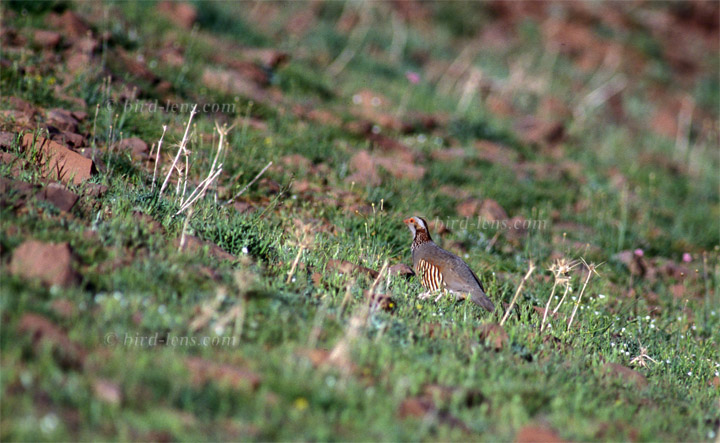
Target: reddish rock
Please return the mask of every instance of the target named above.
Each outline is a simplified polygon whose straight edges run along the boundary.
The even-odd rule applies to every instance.
[[[112,405],[119,405],[122,400],[122,392],[118,384],[112,381],[106,379],[98,378],[92,382],[93,393],[99,400]]]
[[[484,220],[491,221],[498,221],[507,220],[508,216],[504,209],[494,200],[490,199],[481,200],[472,198],[460,203],[456,208],[458,214],[464,217],[472,217],[477,216]]]
[[[478,212],[480,217],[485,220],[494,221],[508,220],[508,215],[504,209],[494,200],[490,199],[484,199],[480,207]]]
[[[327,270],[335,271],[342,274],[358,274],[365,275],[373,279],[377,278],[378,272],[372,269],[343,260],[329,260],[326,266]]]
[[[270,75],[267,69],[260,66],[253,62],[243,60],[231,59],[227,60],[223,58],[220,58],[225,64],[246,79],[250,80],[258,85],[265,87],[270,84]]]
[[[401,276],[408,277],[415,275],[413,269],[409,266],[403,263],[399,263],[391,266],[388,271],[390,275],[397,275]]]
[[[634,370],[616,363],[606,363],[603,367],[603,371],[612,377],[620,378],[626,382],[632,383],[639,388],[644,388],[649,384],[645,376]]]
[[[158,52],[158,56],[161,62],[170,66],[179,67],[185,64],[185,58],[180,48],[173,46],[163,48]]]
[[[400,179],[420,180],[426,172],[424,167],[414,165],[410,160],[397,158],[393,156],[389,156],[373,155],[368,152],[363,150],[354,155],[351,159],[349,167],[351,171],[355,171],[345,180],[373,186],[376,186],[382,183],[378,170],[380,168],[384,169],[394,177]]]
[[[72,111],[71,113],[72,117],[76,119],[78,121],[83,121],[88,117],[88,113],[84,111]]]
[[[132,137],[121,140],[117,145],[117,148],[121,150],[125,150],[130,152],[133,159],[139,160],[142,159],[147,159],[149,150],[147,143],[141,139],[137,137]]]
[[[475,198],[470,198],[460,203],[456,206],[456,210],[459,215],[463,217],[474,217],[477,212],[479,207],[480,207],[481,201]]]
[[[218,260],[228,260],[233,261],[237,259],[235,256],[227,252],[212,242],[205,241],[197,237],[190,235],[185,235],[185,243],[181,251],[183,251],[195,254],[207,247],[207,251],[208,255]],[[178,239],[177,244],[182,240]]]
[[[149,215],[138,211],[133,211],[132,214],[133,218],[139,223],[145,224],[151,233],[156,234],[165,234],[165,229],[163,225]]]
[[[531,144],[540,144],[550,146],[556,145],[564,140],[565,134],[564,124],[556,121],[546,121],[538,119],[532,116],[528,116],[519,120],[515,127],[524,141]]]
[[[286,62],[290,58],[289,53],[270,48],[259,48],[257,49],[246,49],[242,51],[242,55],[247,59],[259,63],[261,66],[274,69],[277,68]]]
[[[0,163],[7,164],[11,166],[11,174],[15,177],[19,176],[21,170],[26,164],[25,160],[20,158],[13,154],[6,152],[0,152]]]
[[[95,38],[88,36],[76,39],[72,46],[72,50],[79,53],[89,56],[96,52],[100,45],[99,41]],[[78,118],[79,120],[83,119]]]
[[[430,155],[434,160],[447,162],[459,159],[463,159],[467,156],[463,148],[450,148],[437,150],[432,151]]]
[[[43,347],[48,344],[53,348],[53,354],[62,365],[68,367],[76,369],[82,369],[87,352],[81,347],[73,342],[68,336],[64,330],[45,317],[41,315],[33,313],[26,313],[20,319],[17,329],[20,334],[30,335],[36,352],[41,352]]]
[[[354,155],[351,159],[349,169],[355,172],[346,178],[345,180],[372,186],[379,186],[382,182],[376,168],[372,157],[368,152],[363,150]]]
[[[15,110],[25,113],[32,117],[36,114],[37,108],[33,105],[25,100],[18,97],[9,97],[10,107]]]
[[[295,170],[306,171],[310,170],[312,167],[312,162],[307,158],[299,154],[291,154],[289,155],[283,156],[280,160],[285,167],[282,169],[291,168]]]
[[[57,179],[65,183],[71,182],[74,184],[79,184],[91,177],[93,166],[92,160],[86,158],[79,154],[72,151],[58,143],[41,137],[39,137],[33,142],[33,134],[27,134],[23,137],[22,144],[25,149],[37,149],[41,154],[41,168],[44,178]]]
[[[259,102],[264,102],[268,100],[268,96],[266,92],[261,89],[257,83],[250,79],[233,70],[225,70],[213,68],[206,68],[202,76],[202,82],[206,87],[223,92],[241,95]]]
[[[549,427],[540,425],[529,425],[524,427],[516,434],[515,441],[517,443],[562,443],[566,441],[559,437],[557,433]]]
[[[43,283],[49,286],[56,285],[67,287],[76,283],[79,277],[72,267],[73,257],[68,243],[51,244],[29,239],[23,243],[14,250],[10,265],[10,272],[26,279],[38,279]]]
[[[71,210],[78,200],[79,196],[58,183],[50,183],[38,193],[36,197],[40,200],[49,202],[62,211],[66,212]]]
[[[435,406],[431,399],[424,396],[419,397],[411,397],[403,400],[398,409],[398,415],[404,419],[410,417],[421,418],[435,410]]]
[[[61,36],[58,32],[45,30],[36,30],[33,36],[33,40],[35,44],[43,48],[48,49],[53,49],[58,46],[61,40]]]
[[[161,80],[146,66],[145,62],[121,48],[118,48],[114,51],[118,61],[122,63],[130,75],[146,81],[156,86]]]
[[[186,2],[170,1],[161,1],[157,6],[157,10],[163,15],[179,26],[187,29],[191,29],[197,19],[197,11],[194,6]]]
[[[226,384],[236,389],[254,390],[258,388],[262,380],[261,376],[247,369],[238,367],[230,364],[224,364],[218,363],[198,357],[190,357],[185,360],[185,364],[189,371],[194,384],[201,386],[209,382],[213,382],[221,384]]]
[[[326,125],[339,127],[342,123],[342,119],[336,114],[330,111],[321,109],[312,109],[303,114],[305,118],[314,122]]]
[[[67,57],[65,65],[68,70],[68,72],[74,75],[87,71],[91,64],[91,58],[89,54],[81,52],[71,52]]]
[[[254,205],[248,202],[244,201],[237,201],[233,203],[233,208],[234,206],[235,210],[242,214],[243,213],[251,213],[256,211],[256,209]]]
[[[79,148],[85,145],[85,139],[82,135],[74,133],[68,132],[63,132],[61,133],[52,135],[51,139],[56,142],[63,144],[70,147],[74,149]]]
[[[312,8],[301,8],[285,22],[285,29],[287,33],[294,36],[301,37],[314,27],[316,20],[316,15]]]
[[[4,149],[8,150],[11,149],[15,141],[16,135],[15,133],[3,131],[0,131],[0,149]]]
[[[35,186],[27,182],[16,180],[11,180],[0,176],[0,207],[3,207],[11,205],[18,207],[25,203],[35,192]]]
[[[95,198],[99,198],[103,197],[106,193],[109,188],[105,185],[93,183],[86,183],[83,191],[83,195]]]
[[[59,28],[66,37],[73,39],[84,37],[90,31],[90,27],[85,20],[73,11],[68,9],[61,15],[53,13],[48,16],[47,21],[50,25],[56,28]]]
[[[48,111],[47,118],[48,123],[54,126],[62,131],[73,133],[78,132],[78,121],[73,117],[72,112],[62,109],[56,108]]]
[[[54,312],[61,317],[68,319],[74,318],[77,313],[77,309],[74,303],[73,303],[67,299],[61,298],[62,299],[57,299],[52,302],[51,307]]]
[[[479,338],[496,350],[499,350],[508,344],[509,336],[503,327],[496,323],[487,323],[478,327],[475,331],[479,334]]]
[[[516,152],[510,148],[501,144],[485,140],[476,142],[475,146],[478,151],[479,158],[482,160],[509,168],[515,167],[518,162]]]

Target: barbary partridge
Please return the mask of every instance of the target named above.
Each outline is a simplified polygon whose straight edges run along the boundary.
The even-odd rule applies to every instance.
[[[466,263],[459,257],[441,248],[431,239],[426,221],[419,216],[403,220],[414,236],[411,247],[413,264],[416,273],[421,276],[421,284],[427,291],[444,291],[436,298],[436,302],[442,296],[445,291],[457,294],[470,294],[472,301],[490,312],[494,312],[494,304],[486,295],[481,282]]]

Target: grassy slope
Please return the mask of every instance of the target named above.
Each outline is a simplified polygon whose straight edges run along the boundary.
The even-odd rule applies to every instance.
[[[601,106],[582,121],[566,119],[567,139],[555,151],[531,145],[513,130],[513,119],[496,114],[474,98],[466,111],[457,112],[458,95],[440,95],[427,80],[412,88],[404,77],[406,70],[421,70],[416,53],[449,62],[456,57],[466,30],[489,23],[488,11],[465,11],[462,3],[430,5],[437,19],[429,31],[410,26],[402,58],[390,63],[383,49],[393,37],[392,22],[382,10],[372,10],[373,29],[361,49],[340,74],[332,79],[326,68],[344,49],[349,38],[336,28],[343,4],[330,2],[317,9],[317,30],[296,38],[282,29],[301,7],[280,11],[259,26],[228,18],[241,15],[243,6],[201,4],[198,29],[191,33],[152,16],[153,3],[111,5],[113,18],[128,24],[110,27],[88,4],[72,5],[112,32],[112,43],[152,59],[154,49],[170,38],[186,47],[185,63],[179,68],[157,67],[154,72],[170,82],[178,99],[237,103],[221,185],[237,192],[269,161],[282,165],[284,155],[300,154],[328,171],[316,174],[289,166],[271,168],[266,175],[284,188],[276,195],[261,181],[243,198],[260,209],[250,215],[219,207],[209,198],[198,203],[189,225],[190,233],[214,242],[243,260],[231,264],[206,255],[177,253],[184,217],[173,217],[178,202],[150,191],[150,174],[123,154],[104,149],[116,138],[136,135],[153,144],[168,124],[168,150],[181,139],[187,115],[135,113],[101,107],[97,118],[85,123],[104,153],[107,170],[91,180],[108,186],[108,194],[94,202],[82,202],[68,216],[43,203],[29,203],[24,210],[2,209],[0,240],[2,248],[2,417],[0,435],[9,440],[89,438],[154,439],[442,439],[510,440],[526,423],[545,423],[565,439],[705,440],[718,430],[718,388],[708,384],[718,372],[718,217],[717,148],[711,136],[693,138],[697,159],[676,159],[675,142],[648,130],[649,88],[671,69],[658,60],[622,96],[631,125],[613,123]],[[496,200],[512,215],[551,220],[551,227],[514,242],[471,227],[435,236],[443,244],[462,251],[498,305],[510,300],[530,260],[547,269],[553,257],[605,262],[590,282],[572,332],[563,331],[572,306],[566,303],[549,333],[538,333],[539,318],[530,307],[544,305],[553,285],[546,270],[538,271],[523,288],[518,310],[505,326],[510,342],[498,352],[478,338],[477,326],[501,318],[502,309],[492,317],[465,302],[416,300],[421,289],[416,279],[391,278],[386,290],[396,305],[394,312],[373,311],[366,320],[364,292],[372,282],[364,277],[353,280],[324,269],[329,259],[343,259],[379,270],[385,260],[408,263],[410,237],[401,220],[411,214],[454,219],[461,194]],[[350,157],[368,143],[344,129],[297,118],[284,106],[252,105],[201,85],[202,71],[216,52],[215,38],[230,44],[276,47],[292,53],[291,62],[273,74],[287,101],[330,110],[347,121],[354,92],[368,88],[411,110],[449,115],[447,124],[432,134],[393,135],[422,156],[426,172],[421,181],[384,179],[380,187],[348,183]],[[567,103],[593,90],[598,79],[579,69],[562,53],[549,65],[538,42],[539,24],[530,18],[518,25],[518,41],[503,49],[483,49],[474,62],[496,79],[508,78],[508,60],[527,60],[526,81],[545,81],[541,93],[520,89],[509,100],[524,114],[537,114],[540,99],[551,95]],[[83,277],[79,286],[49,289],[8,274],[11,251],[27,238],[70,242]],[[81,369],[66,366],[51,346],[33,347],[31,338],[17,332],[19,319],[28,311],[44,314],[89,352]],[[684,252],[692,252],[695,275],[680,281],[662,274],[656,280],[642,279],[613,257],[616,252],[642,247],[646,255],[679,261]],[[152,335],[157,332],[181,336],[240,335],[237,348],[106,346],[106,334]],[[50,86],[63,65],[31,75],[5,70],[2,96],[16,95],[42,107],[68,106]],[[516,160],[545,169],[572,161],[580,172],[518,174],[511,166],[477,159],[473,147],[477,138],[501,142]],[[208,383],[196,383],[188,355],[256,372],[263,379],[254,390],[216,376]],[[191,133],[195,175],[205,174],[213,151],[213,116],[199,115]],[[108,100],[120,81],[107,90],[99,66],[66,90],[87,100],[89,110]],[[403,417],[401,404],[435,384],[456,388],[451,396],[434,398],[436,409],[423,418]],[[607,361],[628,366],[643,346],[657,362],[636,369],[648,379],[645,389],[603,373]],[[322,223],[291,282],[284,281],[298,250],[294,221],[312,219]],[[350,361],[316,367],[308,356],[315,349],[332,349],[345,340]],[[26,15],[10,14],[3,19],[13,27],[44,27],[45,10]],[[432,153],[452,144],[466,150],[466,160],[431,161]],[[625,44],[652,48],[653,38],[640,30],[621,37],[599,28]],[[189,325],[221,293],[212,321],[195,333]],[[46,66],[32,49],[3,56],[27,66]],[[116,404],[99,393],[98,380],[106,380],[123,398]],[[75,312],[64,317],[51,307],[58,300],[69,300]],[[267,123],[267,129],[245,128],[247,111]],[[710,101],[709,112],[717,112],[717,98],[698,88],[697,102]],[[154,230],[131,211],[145,212],[164,226]],[[216,327],[221,317],[236,308],[240,314],[222,328]],[[317,192],[298,193],[292,182],[308,181]],[[575,297],[586,273],[572,273]],[[36,170],[25,170],[19,178],[39,183]],[[681,172],[658,164],[657,158],[668,158]],[[671,295],[676,283],[686,290],[681,300]],[[454,196],[441,192],[442,185],[454,186]],[[340,202],[340,191],[348,192],[350,203]],[[10,176],[10,166],[0,166],[1,176]],[[353,210],[373,206],[365,215]]]

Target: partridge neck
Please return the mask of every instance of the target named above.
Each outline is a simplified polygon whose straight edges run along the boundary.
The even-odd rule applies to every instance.
[[[425,243],[430,242],[432,241],[428,233],[424,231],[418,231],[415,236],[415,237],[411,246],[411,250],[414,250],[419,246]]]

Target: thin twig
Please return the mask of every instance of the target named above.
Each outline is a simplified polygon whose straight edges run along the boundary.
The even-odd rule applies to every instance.
[[[353,30],[348,38],[348,44],[336,59],[329,65],[328,70],[329,74],[334,77],[341,73],[345,67],[354,57],[362,45],[368,33],[372,26],[372,21],[369,16],[370,15],[369,8],[370,2],[365,2],[363,8],[360,12],[360,17],[359,22]]]
[[[226,206],[231,203],[246,191],[250,186],[256,182],[273,163],[274,162],[270,161],[244,188],[221,206]]]
[[[541,330],[540,328],[541,333],[544,330],[547,318],[548,310],[549,312],[551,302],[555,293],[556,288],[558,285],[559,281],[556,279],[554,283],[552,288],[551,293],[545,307],[541,324]]]
[[[197,103],[193,108],[190,115],[183,138],[180,144],[180,146],[166,177],[161,187],[159,194],[161,196],[175,168],[181,154],[184,151],[189,131],[193,117],[196,113]]]
[[[154,190],[156,180],[156,176],[159,162],[160,160],[161,148],[164,137],[167,129],[167,125],[163,125],[163,132],[158,143],[158,147],[156,155],[156,159],[153,173],[152,188],[150,189]]]
[[[509,316],[511,311],[514,306],[523,286],[525,282],[530,276],[535,269],[535,265],[530,261],[528,271],[525,275],[521,281],[511,302],[500,323],[500,326],[504,325],[504,324]]]
[[[178,215],[186,210],[187,208],[192,206],[197,200],[205,195],[207,189],[214,180],[219,176],[222,171],[222,165],[220,165],[219,169],[211,176],[202,181],[198,186],[188,198],[187,202],[183,204],[179,210],[174,215]]]
[[[193,213],[192,208],[191,210],[186,217],[184,221],[182,230],[181,237],[178,249],[178,252],[181,252],[184,248],[186,240],[186,232],[191,218]]]
[[[569,321],[567,329],[569,331],[572,324],[575,316],[578,309],[583,295],[590,279],[593,273],[597,274],[595,269],[600,265],[590,264],[588,265],[583,259],[583,262],[588,270],[588,274],[582,288],[577,300]]]
[[[556,306],[553,310],[552,314],[555,315],[564,301],[569,291],[570,287],[569,281],[565,286],[565,290],[563,295],[560,300]]]

